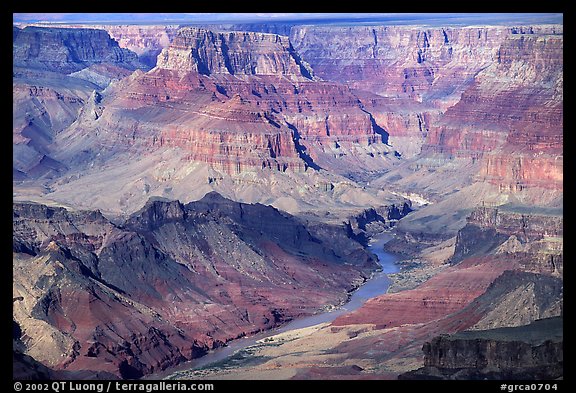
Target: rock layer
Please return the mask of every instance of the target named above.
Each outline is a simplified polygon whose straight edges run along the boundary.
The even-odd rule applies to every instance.
[[[106,87],[111,81],[120,79],[130,74],[134,69],[143,67],[133,52],[121,48],[105,31],[93,29],[79,29],[27,27],[23,29],[13,28],[13,101],[14,105],[13,118],[13,171],[15,180],[54,177],[66,171],[67,165],[55,159],[51,146],[57,134],[77,120],[83,106],[92,92]]]
[[[392,151],[385,144],[386,134],[360,104],[357,97],[344,85],[314,80],[307,65],[301,61],[286,37],[271,34],[230,32],[218,33],[200,29],[182,28],[169,47],[160,54],[157,67],[146,74],[135,74],[110,89],[103,102],[104,113],[97,123],[76,124],[63,139],[86,146],[89,138],[95,139],[89,144],[136,146],[153,149],[163,146],[174,146],[189,152],[190,160],[209,163],[219,170],[232,174],[266,168],[301,171],[309,167],[317,169],[326,165],[341,171],[351,170],[338,160],[358,167],[366,163],[374,167],[390,165],[385,156]],[[119,130],[112,134],[97,138],[92,131],[94,127],[105,130],[114,129]],[[69,156],[76,150],[68,145],[65,154]]]
[[[519,262],[525,270],[530,271],[561,276],[563,272],[563,216],[551,211],[547,214],[542,214],[527,211],[523,213],[519,208],[514,209],[506,206],[500,208],[482,207],[472,212],[468,219],[468,223],[457,235],[454,255],[451,260],[454,263],[471,256],[489,253],[504,254]]]
[[[487,181],[497,186],[504,193],[519,194],[535,200],[534,188],[548,190],[547,203],[557,197],[562,185],[562,129],[563,79],[562,60],[563,46],[563,25],[541,25],[537,26],[513,26],[428,28],[420,26],[365,26],[343,27],[321,26],[294,26],[291,32],[292,44],[312,66],[319,77],[342,82],[357,89],[366,90],[384,97],[378,99],[362,93],[360,99],[380,126],[385,129],[394,148],[411,158],[420,153],[418,167],[428,170],[435,169],[425,159],[439,160],[462,158],[480,163],[476,171],[478,180]]]
[[[35,68],[68,74],[83,69],[92,64],[105,63],[119,64],[134,69],[140,66],[136,54],[128,50],[120,48],[117,42],[110,38],[107,32],[102,30],[90,29],[42,28],[30,26],[20,30],[14,26],[13,33],[13,65],[17,67]]]
[[[192,28],[182,28],[178,33],[167,49],[163,50],[158,59],[157,67],[185,72],[196,72],[206,75],[214,74],[247,75],[270,75],[312,79],[311,69],[299,57],[292,47],[287,37],[272,34],[248,32],[224,32],[218,33],[208,30]]]
[[[481,331],[468,331],[437,337],[423,346],[424,356],[424,368],[402,375],[400,379],[511,379],[534,380],[552,380],[563,376],[563,341],[562,316],[535,321],[531,324],[519,327],[494,329]]]

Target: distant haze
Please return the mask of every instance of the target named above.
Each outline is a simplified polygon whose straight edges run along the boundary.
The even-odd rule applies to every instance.
[[[328,23],[332,24],[353,23],[405,24],[446,25],[494,24],[515,23],[540,23],[563,24],[563,13],[13,13],[13,23],[21,24],[44,22],[57,23],[107,23],[116,24],[120,23],[141,24],[176,23],[239,23],[254,22],[269,23],[280,22],[303,23]]]

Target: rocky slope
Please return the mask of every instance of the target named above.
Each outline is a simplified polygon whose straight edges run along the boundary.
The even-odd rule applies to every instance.
[[[446,111],[437,127],[431,128],[425,149],[452,155],[462,155],[481,159],[479,178],[496,185],[503,192],[517,193],[521,195],[533,189],[545,189],[557,194],[562,190],[563,102],[562,86],[563,82],[562,63],[563,41],[560,35],[535,35],[521,36],[513,35],[505,40],[498,49],[498,60],[477,75],[473,84],[465,90],[460,101]]]
[[[58,162],[52,158],[49,146],[53,141],[56,134],[63,130],[75,121],[85,101],[96,86],[77,80],[69,83],[55,82],[61,77],[57,76],[49,80],[33,82],[15,78],[13,82],[13,151],[13,171],[15,180],[22,180],[28,177],[39,177],[48,173],[61,171],[66,168],[64,164]]]
[[[89,66],[45,86],[46,70],[15,67],[14,76],[36,82],[33,86],[14,84],[15,115],[16,176],[53,176],[38,199],[111,212],[128,219],[120,226],[94,213],[78,217],[55,208],[42,208],[15,222],[15,276],[22,277],[15,289],[15,317],[23,330],[24,352],[58,370],[96,369],[126,377],[152,372],[192,357],[227,340],[336,303],[374,268],[363,250],[350,237],[365,243],[367,233],[395,223],[412,208],[417,211],[398,222],[396,248],[414,258],[398,276],[411,289],[370,299],[362,308],[287,345],[299,355],[277,357],[258,366],[273,374],[277,369],[296,378],[391,378],[422,366],[422,345],[442,333],[524,325],[561,314],[563,263],[563,55],[562,25],[549,26],[428,28],[420,26],[386,27],[294,27],[290,37],[264,33],[215,31],[201,28],[182,28],[160,53],[155,69],[130,73],[118,63],[98,62],[87,55],[78,64]],[[156,201],[134,214],[152,195],[187,201],[198,200],[214,189],[237,201],[260,202],[307,215],[306,226],[263,206],[225,202],[211,194],[194,205]],[[14,52],[26,67],[47,66],[56,71],[66,68],[62,48],[45,52],[56,60],[47,63],[18,43]],[[28,201],[30,189],[15,187],[15,196]],[[129,45],[160,45],[164,32],[156,38]],[[410,266],[424,266],[424,273],[410,272]],[[91,313],[74,311],[87,304]],[[133,277],[144,268],[151,274]],[[98,32],[105,45],[111,38]]]
[[[382,333],[377,335],[382,351],[381,355],[391,369],[410,362],[417,358],[418,344],[437,331],[452,333],[467,329],[477,330],[528,324],[537,319],[560,315],[562,311],[563,295],[562,266],[563,257],[562,236],[562,215],[555,214],[552,210],[538,214],[524,212],[519,208],[505,207],[491,208],[483,207],[473,212],[468,219],[468,223],[458,234],[450,265],[414,289],[385,295],[370,300],[355,312],[337,318],[331,325],[349,330],[353,327],[369,324]],[[375,338],[371,335],[365,338],[366,346],[361,346],[360,342],[350,343],[343,343],[341,349],[349,354],[363,352],[359,348],[368,348]],[[526,364],[524,369],[518,364],[518,373],[529,373],[530,364]],[[383,340],[387,337],[391,342],[385,345]],[[475,358],[468,353],[469,360]]]
[[[151,202],[121,226],[111,223],[98,212],[80,211],[23,203],[14,205],[13,271],[14,317],[22,332],[20,336],[26,354],[56,370],[78,371],[85,370],[108,372],[125,378],[137,377],[201,355],[207,350],[234,338],[271,327],[295,317],[312,313],[327,304],[337,304],[346,299],[349,291],[364,281],[377,265],[361,247],[343,243],[343,248],[335,247],[315,238],[292,217],[270,207],[234,203],[214,193],[199,201],[184,206],[178,202]]]
[[[69,131],[77,135],[95,127],[110,129],[112,124],[122,124],[126,139],[119,133],[111,135],[123,144],[143,143],[147,147],[176,146],[189,151],[191,160],[207,162],[228,173],[236,173],[264,167],[302,171],[306,168],[322,166],[324,156],[339,157],[351,154],[355,147],[368,148],[364,155],[384,155],[391,151],[382,142],[382,132],[358,103],[358,99],[345,86],[313,80],[309,67],[301,60],[285,37],[261,33],[217,33],[201,29],[184,28],[180,30],[170,47],[162,51],[156,68],[148,73],[134,76],[117,85],[104,99],[103,105],[109,107],[98,124],[80,124]],[[148,107],[163,108],[163,116],[159,117]],[[142,121],[135,122],[133,112],[142,112]],[[68,156],[75,148],[66,148]],[[347,157],[352,163],[357,157]]]
[[[15,180],[20,180],[58,175],[66,170],[66,164],[54,159],[53,152],[50,146],[57,134],[72,124],[77,118],[83,106],[94,90],[104,89],[111,81],[120,79],[130,74],[134,69],[143,67],[133,52],[123,49],[102,30],[28,27],[21,29],[13,27],[13,145],[14,149],[13,162],[13,171]]]
[[[460,99],[426,127],[426,138],[422,141],[420,155],[403,163],[371,184],[381,186],[390,185],[406,192],[417,190],[429,199],[438,203],[426,207],[401,224],[401,230],[433,236],[447,228],[452,235],[465,225],[465,217],[484,201],[493,205],[512,204],[561,207],[563,199],[563,94],[562,29],[537,29],[511,30],[495,48],[496,56],[491,64],[479,71],[462,92]],[[457,212],[450,218],[441,213],[455,208]]]
[[[147,197],[153,195],[189,200],[198,199],[212,189],[242,201],[270,203],[293,212],[314,207],[317,201],[326,199],[329,208],[381,206],[402,201],[383,190],[365,190],[341,176],[357,171],[376,170],[391,166],[399,158],[386,142],[386,135],[351,90],[342,84],[316,80],[285,37],[263,33],[216,32],[195,28],[182,28],[170,46],[160,54],[157,67],[148,72],[137,71],[128,77],[113,83],[95,99],[87,100],[77,121],[60,134],[51,146],[57,152],[53,157],[71,169],[57,181],[50,184],[51,198],[71,205],[89,200],[100,208],[131,213],[141,207]],[[118,183],[97,169],[103,166],[122,174],[126,181]],[[95,190],[94,186],[107,188],[107,196]],[[85,189],[89,194],[77,195]],[[324,190],[319,197],[316,190]]]

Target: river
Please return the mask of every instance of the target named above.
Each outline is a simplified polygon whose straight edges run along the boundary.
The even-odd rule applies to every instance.
[[[151,379],[166,378],[179,371],[198,369],[213,363],[221,361],[232,355],[237,351],[255,344],[259,340],[281,333],[323,323],[331,322],[339,316],[350,312],[358,308],[370,298],[386,293],[390,284],[390,279],[385,275],[398,272],[399,268],[396,264],[398,257],[384,251],[383,245],[393,238],[389,233],[383,233],[372,239],[368,247],[371,252],[378,256],[378,261],[382,267],[382,271],[377,273],[362,286],[353,292],[348,302],[342,306],[331,311],[296,319],[280,327],[229,342],[226,346],[211,351],[201,358],[195,359],[163,372],[157,373],[143,379]]]

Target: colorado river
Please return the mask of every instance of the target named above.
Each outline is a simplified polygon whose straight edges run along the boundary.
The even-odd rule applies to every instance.
[[[371,240],[368,249],[378,257],[378,261],[382,268],[382,272],[377,272],[374,276],[352,294],[349,301],[338,309],[306,317],[296,319],[280,327],[251,336],[231,341],[228,345],[209,352],[203,357],[195,359],[170,370],[153,375],[147,378],[169,378],[171,374],[175,373],[180,370],[187,370],[198,369],[227,358],[237,351],[253,345],[259,340],[285,332],[324,323],[331,322],[339,316],[357,309],[370,298],[386,293],[390,284],[390,280],[385,274],[398,272],[399,268],[395,263],[398,257],[383,250],[383,245],[393,238],[389,233],[383,233]]]

